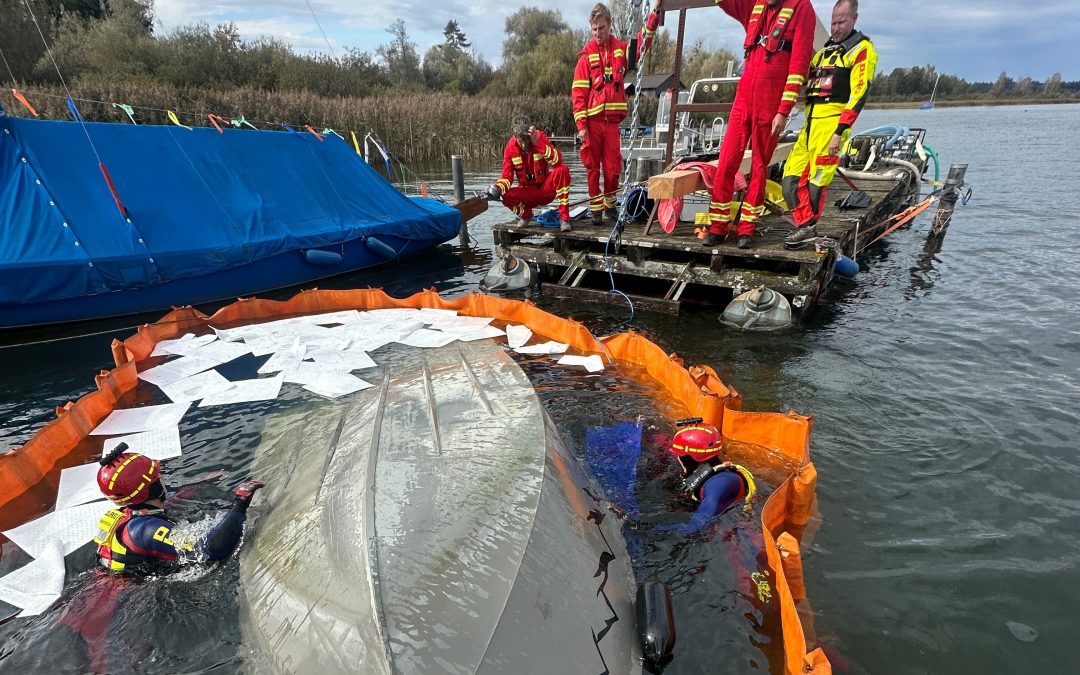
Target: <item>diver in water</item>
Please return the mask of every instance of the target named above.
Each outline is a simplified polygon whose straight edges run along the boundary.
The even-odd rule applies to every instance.
[[[98,534],[93,541],[98,544],[98,562],[104,570],[114,575],[143,574],[162,571],[182,561],[202,562],[224,560],[235,550],[241,539],[248,507],[256,491],[264,486],[260,481],[248,480],[236,489],[233,505],[207,535],[194,540],[173,540],[174,523],[165,512],[166,489],[161,477],[160,462],[137,453],[128,452],[127,443],[121,443],[101,460],[97,480],[101,492],[118,507],[109,511],[100,521]]]
[[[716,516],[741,500],[747,508],[756,491],[755,481],[750,471],[739,465],[719,459],[723,448],[722,436],[716,428],[697,417],[677,421],[676,425],[681,428],[671,441],[671,452],[676,455],[684,475],[679,491],[699,504],[689,523],[668,526],[664,528],[689,532],[700,532]]]

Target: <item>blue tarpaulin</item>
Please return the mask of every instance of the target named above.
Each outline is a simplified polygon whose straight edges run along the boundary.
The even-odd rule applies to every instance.
[[[330,134],[322,140],[309,133],[204,128],[33,120],[0,116],[0,305],[38,303],[140,288],[236,268],[291,251],[337,246],[366,237],[391,235],[406,240],[443,242],[459,233],[460,213],[449,205],[404,196],[366,164],[342,139]],[[123,217],[98,166],[104,162],[130,218]],[[265,289],[276,287],[269,278]]]

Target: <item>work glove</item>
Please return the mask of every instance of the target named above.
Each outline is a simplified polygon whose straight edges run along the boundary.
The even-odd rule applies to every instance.
[[[500,189],[494,185],[490,185],[487,190],[487,196],[489,200],[500,201],[502,197],[502,193]]]
[[[256,480],[248,480],[241,484],[235,491],[235,495],[234,504],[246,509],[250,503],[256,491],[264,487],[264,483]]]

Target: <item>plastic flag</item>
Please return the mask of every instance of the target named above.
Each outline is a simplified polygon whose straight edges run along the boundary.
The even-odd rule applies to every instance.
[[[192,127],[182,124],[179,120],[176,114],[172,110],[167,110],[167,116],[170,121],[176,125],[180,127],[184,128],[188,130],[192,130]]]

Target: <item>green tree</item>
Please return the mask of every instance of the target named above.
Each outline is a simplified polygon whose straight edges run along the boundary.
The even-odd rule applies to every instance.
[[[122,81],[150,81],[160,61],[159,45],[154,40],[150,26],[151,18],[151,4],[137,0],[112,0],[108,5],[103,19],[87,20],[73,13],[64,14],[57,28],[52,48],[57,67],[65,78],[76,80],[85,76]],[[54,82],[57,78],[52,61],[45,55],[39,59],[34,72],[43,80]]]
[[[409,38],[404,20],[398,19],[385,30],[393,37],[390,42],[377,48],[376,52],[385,61],[388,76],[392,84],[411,89],[410,84],[417,83],[422,78],[420,58],[416,50],[416,44]]]
[[[456,20],[449,20],[444,28],[443,32],[445,37],[444,46],[459,51],[463,51],[472,45],[467,39]]]
[[[6,68],[0,72],[0,76],[6,80],[12,77],[17,81],[27,81],[33,78],[35,65],[45,53],[45,47],[40,35],[23,0],[0,0],[0,47],[7,65],[11,70],[10,75]],[[56,26],[56,20],[49,0],[30,0],[29,4],[47,41],[52,41]]]
[[[508,92],[516,96],[539,96],[568,95],[573,77],[573,73],[584,38],[584,32],[567,31],[562,33],[542,35],[535,47],[517,58],[506,72],[505,84]]]
[[[503,46],[503,67],[512,65],[515,61],[537,48],[542,37],[565,33],[569,28],[557,10],[545,10],[535,7],[528,6],[520,9],[508,17],[505,22],[505,38]]]

